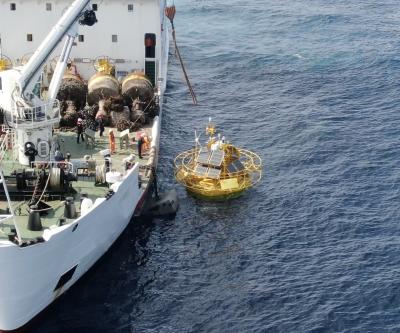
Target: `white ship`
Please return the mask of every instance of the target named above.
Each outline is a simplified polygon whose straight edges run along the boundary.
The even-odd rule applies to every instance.
[[[133,216],[140,213],[150,191],[158,156],[163,97],[166,84],[169,39],[166,18],[164,14],[165,0],[89,1],[85,0],[65,1],[24,0],[12,2],[0,2],[0,109],[2,117],[0,151],[0,293],[0,331],[12,331],[23,327],[75,283],[110,247],[126,227]],[[100,137],[100,129],[104,126],[104,134]]]

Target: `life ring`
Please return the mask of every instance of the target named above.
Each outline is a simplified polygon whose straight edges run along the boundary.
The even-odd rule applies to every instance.
[[[24,144],[25,150],[26,150],[32,147],[35,148],[35,145],[31,142],[27,142]]]
[[[39,152],[35,149],[35,145],[31,142],[26,142],[24,145],[25,150],[24,154],[29,157],[29,156],[33,157],[37,155],[38,153]]]

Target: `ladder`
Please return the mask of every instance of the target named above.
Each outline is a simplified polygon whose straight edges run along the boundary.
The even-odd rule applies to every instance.
[[[7,187],[7,186],[3,173],[3,172],[0,168],[0,184],[3,186],[5,195],[6,195],[7,201],[7,212],[4,214],[0,214],[0,229],[4,234],[4,222],[5,222],[12,219],[13,220],[13,224],[15,228],[17,235],[18,241],[21,245],[21,239],[20,234],[21,236],[19,229],[15,220],[15,217],[14,212],[12,208],[11,201]]]
[[[14,138],[15,133],[10,128],[6,128],[3,124],[1,130],[5,135],[2,139],[0,146],[0,163],[1,163],[5,156],[7,151],[10,150],[15,150],[13,149],[15,142],[15,136]]]

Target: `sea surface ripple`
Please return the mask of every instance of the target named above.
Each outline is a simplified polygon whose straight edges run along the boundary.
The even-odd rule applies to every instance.
[[[345,0],[240,1],[236,0],[177,0],[176,26],[178,43],[199,100],[199,106],[192,106],[172,47],[162,133],[159,178],[163,189],[178,188],[181,208],[174,221],[156,220],[150,223],[133,223],[99,264],[54,306],[34,328],[33,332],[135,332],[139,333],[202,332],[400,332],[400,210],[399,201],[400,111],[400,14],[399,1]],[[194,143],[194,130],[202,131],[210,115],[230,141],[259,153],[265,163],[263,183],[238,199],[224,203],[208,203],[194,199],[176,184],[173,175],[173,158]]]

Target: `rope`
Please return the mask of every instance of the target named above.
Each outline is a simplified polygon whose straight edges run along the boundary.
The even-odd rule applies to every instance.
[[[50,178],[51,173],[50,172],[51,169],[50,168],[47,180],[45,186],[39,199],[37,202],[37,203],[40,202],[44,194],[47,189],[47,188]]]
[[[145,112],[146,112],[148,108],[149,108],[151,104],[155,99],[156,95],[154,93],[152,99],[148,102],[144,110],[142,111]],[[131,97],[132,101],[133,103],[134,101]]]
[[[175,47],[176,52],[178,56],[182,69],[187,85],[193,101],[193,104],[196,105],[198,104],[196,95],[195,94],[190,82],[184,65],[179,49],[177,45],[175,34],[175,29],[173,29],[172,32],[173,39]]]
[[[152,99],[151,100],[147,105],[143,111],[144,114],[148,108],[149,108],[151,104],[155,99],[156,95],[153,95]],[[133,122],[132,123],[129,128],[129,129],[133,129],[136,124],[139,120],[139,118],[137,119]],[[132,102],[134,102],[134,101],[131,97]]]
[[[40,197],[39,198],[35,203],[36,204],[40,202],[47,188],[50,178],[51,173],[50,172],[51,169],[50,168],[47,180],[44,188],[42,192]],[[34,200],[36,195],[36,190],[37,192],[36,186],[35,188],[34,192],[32,196],[32,200]],[[38,186],[39,180],[39,175],[38,177],[37,184],[35,185]]]
[[[34,202],[36,196],[39,189],[39,183],[40,177],[40,173],[38,173],[38,175],[36,179],[36,184],[32,195],[31,202]]]
[[[174,5],[167,7],[165,7],[165,15],[167,16],[171,23],[172,29],[172,35],[176,53],[178,56],[181,66],[190,94],[192,98],[194,106],[195,105],[197,105],[198,101],[188,77],[178,46],[176,40],[176,36],[175,29],[173,21],[176,13],[176,9]]]

